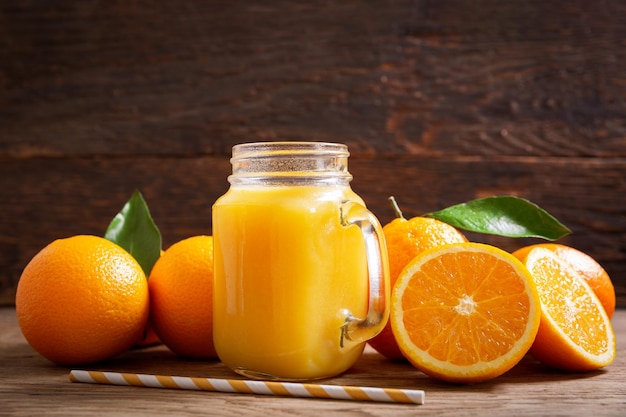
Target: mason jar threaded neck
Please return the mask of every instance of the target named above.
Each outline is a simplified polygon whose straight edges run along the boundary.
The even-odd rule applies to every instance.
[[[232,150],[232,156],[230,160],[232,167],[232,174],[227,178],[231,185],[250,185],[259,184],[268,185],[324,184],[333,183],[337,184],[348,183],[353,179],[348,170],[348,161],[349,153],[346,145],[337,143],[321,142],[255,142],[235,145]]]

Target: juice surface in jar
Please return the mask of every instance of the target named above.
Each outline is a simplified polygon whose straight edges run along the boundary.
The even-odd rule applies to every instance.
[[[220,358],[226,365],[245,375],[248,370],[256,377],[277,377],[281,379],[313,379],[333,376],[346,370],[359,358],[365,343],[341,345],[341,328],[345,323],[347,310],[360,318],[367,313],[368,287],[366,255],[362,235],[357,226],[341,226],[340,204],[347,200],[365,204],[347,185],[304,185],[266,187],[246,186],[232,188],[213,205],[214,255],[215,259],[214,310],[214,342]]]

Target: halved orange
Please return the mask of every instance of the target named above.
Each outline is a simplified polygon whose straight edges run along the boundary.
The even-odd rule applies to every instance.
[[[534,343],[530,351],[532,355],[545,364],[560,369],[574,371],[586,371],[593,370],[609,365],[616,357],[616,341],[611,322],[599,299],[586,281],[568,264],[552,251],[539,247],[531,250],[524,259],[524,263],[534,278],[540,297],[542,313],[540,326]]]
[[[494,378],[508,371],[523,358],[530,348],[538,329],[540,318],[540,302],[532,277],[520,261],[507,252],[486,244],[466,242],[443,245],[425,251],[415,257],[400,274],[392,293],[391,310],[392,328],[401,351],[414,366],[426,374],[445,381],[461,383],[474,383]]]

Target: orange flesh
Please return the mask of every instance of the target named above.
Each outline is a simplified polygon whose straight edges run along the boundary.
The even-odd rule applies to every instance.
[[[571,341],[589,353],[595,355],[602,355],[609,350],[608,342],[604,336],[607,332],[606,322],[602,319],[598,305],[591,300],[588,289],[574,276],[562,268],[555,259],[545,257],[538,260],[533,267],[533,274],[541,287],[540,298],[544,309],[552,320]],[[556,273],[554,272],[559,270],[559,277],[551,279],[544,279]],[[562,289],[567,288],[567,292]]]
[[[412,278],[413,282],[407,288],[402,299],[405,326],[413,343],[420,349],[426,351],[434,358],[460,366],[491,361],[507,353],[525,332],[530,311],[528,295],[524,284],[510,265],[490,256],[481,256],[475,253],[446,254],[426,262]],[[451,263],[455,264],[455,274],[450,273]]]

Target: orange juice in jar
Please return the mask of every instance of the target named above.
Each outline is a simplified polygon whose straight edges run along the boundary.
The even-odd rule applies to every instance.
[[[389,284],[386,249],[380,225],[349,186],[351,177],[347,170],[348,151],[345,145],[313,142],[275,142],[236,145],[233,149],[231,187],[213,206],[214,266],[214,344],[221,361],[240,374],[261,379],[300,380],[324,378],[339,374],[354,364],[362,352],[365,342],[381,330],[388,317]]]

